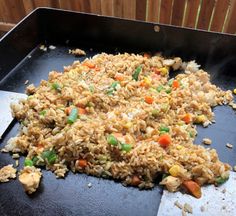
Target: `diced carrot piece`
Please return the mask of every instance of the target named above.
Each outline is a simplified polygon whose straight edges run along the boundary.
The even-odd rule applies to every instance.
[[[143,81],[141,81],[140,84],[141,87],[148,87],[148,84]]]
[[[78,161],[77,159],[77,165],[81,167],[81,168],[85,168],[87,165],[87,160],[83,159],[79,159]]]
[[[78,108],[78,112],[81,116],[82,115],[86,114],[86,110],[83,108]]]
[[[175,88],[179,88],[180,86],[179,82],[176,80],[174,80],[172,84],[172,87]]]
[[[89,62],[85,62],[81,65],[86,66],[91,69],[95,68],[95,65],[93,63]]]
[[[95,71],[100,71],[101,69],[99,67],[95,67]]]
[[[66,107],[65,112],[68,116],[69,115],[72,109],[72,107]]]
[[[147,58],[151,58],[151,55],[148,53],[144,53],[144,55],[143,56]]]
[[[192,121],[192,117],[190,113],[188,113],[181,119],[187,124],[188,124]]]
[[[169,146],[171,143],[171,139],[169,135],[168,134],[165,134],[161,135],[158,139],[158,143],[159,143],[161,147],[165,148]]]
[[[149,96],[145,96],[145,102],[149,104],[152,104],[154,101],[153,97]]]
[[[135,174],[132,178],[132,180],[131,184],[134,186],[138,186],[141,182],[140,178],[136,175]]]
[[[183,186],[195,197],[197,198],[201,198],[202,193],[201,192],[201,187],[195,182],[191,180],[188,180],[183,182]]]
[[[118,73],[114,76],[115,80],[119,81],[123,81],[124,80],[124,76],[121,74]]]

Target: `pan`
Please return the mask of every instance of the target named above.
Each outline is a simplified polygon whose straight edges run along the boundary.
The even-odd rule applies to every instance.
[[[80,48],[86,51],[88,57],[103,52],[113,53],[132,52],[137,53],[145,51],[160,52],[165,56],[180,56],[184,61],[195,60],[201,64],[202,68],[210,73],[212,82],[224,89],[234,89],[236,85],[236,38],[232,35],[208,32],[151,23],[114,18],[47,8],[38,8],[30,14],[0,40],[0,90],[23,93],[25,88],[25,80],[38,85],[42,79],[47,79],[48,72],[52,70],[63,71],[63,66],[71,64],[75,60],[84,60],[68,54],[68,49],[75,48]],[[69,173],[65,179],[58,179],[50,172],[43,171],[43,179],[37,192],[32,195],[26,195],[18,181],[12,181],[7,184],[0,184],[0,215],[95,215],[99,216],[112,215],[157,215],[163,190],[158,185],[151,190],[141,190],[131,187],[125,187],[113,181],[80,174]],[[213,143],[212,147],[216,149],[221,160],[235,166],[236,148],[230,149],[225,147],[226,142],[235,144],[236,138],[236,120],[234,111],[228,107],[223,106],[215,108],[217,123],[206,129],[198,128],[198,135],[195,142],[199,144],[204,136],[212,137]],[[15,136],[19,128],[19,124],[14,122],[3,136],[0,142],[0,148],[4,146],[9,138]],[[14,162],[9,154],[0,154],[0,167]],[[42,44],[46,46],[47,50],[39,49]],[[56,49],[50,49],[50,45],[54,45]],[[22,167],[23,157],[19,162]]]

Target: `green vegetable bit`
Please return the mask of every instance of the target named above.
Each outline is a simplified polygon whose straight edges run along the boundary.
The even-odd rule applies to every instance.
[[[169,86],[172,86],[174,79],[175,78],[173,78],[169,80],[168,83]]]
[[[35,155],[32,159],[33,165],[36,166],[34,165],[40,166],[44,166],[45,165],[43,161],[39,161],[39,158],[36,156]]]
[[[94,91],[95,89],[93,85],[90,85],[89,88],[90,92],[93,93],[94,93]]]
[[[33,161],[29,159],[25,159],[24,164],[24,166],[33,166],[34,165]]]
[[[115,91],[117,86],[119,83],[120,82],[116,81],[115,82],[114,81],[108,89],[107,92],[108,95],[112,95],[114,91]]]
[[[61,86],[57,83],[52,83],[52,89],[56,90],[60,92],[61,90]]]
[[[142,68],[141,64],[140,66],[138,66],[132,76],[132,78],[136,81],[138,81],[138,78],[140,73],[142,69]]]
[[[45,116],[45,115],[47,111],[45,110],[43,110],[39,112],[40,117],[41,116]]]
[[[23,126],[27,126],[27,122],[26,121],[22,121],[21,123]]]
[[[157,117],[159,114],[159,110],[155,109],[153,111],[152,109],[152,113],[151,111],[153,117]]]
[[[69,116],[68,117],[67,122],[68,124],[72,124],[77,120],[78,116],[78,112],[77,108],[73,108],[71,111]]]
[[[114,145],[114,146],[118,145],[118,140],[111,134],[107,137],[107,141],[110,145]]]
[[[50,164],[52,164],[56,161],[57,157],[55,150],[46,150],[48,151],[44,151],[41,156],[42,156],[42,158],[48,162]]]
[[[161,126],[159,130],[162,132],[167,132],[168,133],[169,132],[169,128],[165,126]]]
[[[166,90],[167,95],[168,94],[171,93],[171,88],[170,88]]]
[[[116,87],[119,83],[120,82],[116,81],[112,83],[110,87],[111,88],[115,89]]]
[[[217,177],[215,180],[216,184],[219,185],[220,185],[226,182],[229,178],[230,177],[224,178],[220,176],[221,177]]]
[[[192,138],[194,138],[194,133],[191,131],[189,131],[189,136]]]
[[[107,92],[108,95],[113,95],[113,93],[114,89],[108,89]]]
[[[164,88],[163,87],[162,85],[159,85],[156,90],[159,92],[162,92],[160,91]]]
[[[126,151],[124,152],[129,152],[132,148],[133,147],[129,144],[123,143],[121,143],[121,150]]]
[[[34,156],[32,159],[33,164],[36,165],[37,165],[38,158],[36,157],[38,156]]]

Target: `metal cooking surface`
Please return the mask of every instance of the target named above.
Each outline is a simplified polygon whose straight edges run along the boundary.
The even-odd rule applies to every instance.
[[[156,215],[157,213],[162,191],[161,187],[157,186],[153,189],[140,191],[139,189],[131,187],[125,187],[111,180],[101,179],[83,174],[73,174],[70,172],[65,179],[56,179],[53,173],[44,170],[43,175],[43,179],[37,192],[30,196],[25,194],[22,187],[19,182],[13,180],[9,183],[5,184],[0,184],[0,214],[14,215],[15,214],[21,215],[34,212],[34,216],[43,214],[50,215],[146,215]],[[78,58],[68,54],[68,47],[57,46],[56,50],[49,50],[45,52],[37,48],[30,54],[31,58],[27,58],[0,83],[0,88],[9,91],[24,92],[25,87],[24,83],[26,79],[31,83],[38,85],[42,79],[47,79],[49,71],[54,70],[63,71],[63,66],[71,64],[76,60],[83,60],[84,58]],[[234,111],[228,106],[215,107],[216,123],[206,128],[198,127],[199,133],[196,139],[197,144],[201,143],[202,138],[208,137],[213,140],[212,148],[216,148],[220,157],[223,161],[234,165],[236,152],[236,148],[230,149],[225,147],[226,142],[234,143],[236,139],[236,134],[234,130],[236,123],[236,116]],[[4,146],[9,138],[16,135],[19,125],[17,123],[1,142],[0,147]],[[14,162],[10,155],[1,153],[0,162],[0,167]],[[85,51],[89,54],[85,57],[88,57],[105,50],[90,51],[88,47]],[[232,79],[221,87],[233,86],[234,80]],[[92,183],[92,187],[88,188],[87,183]],[[17,206],[11,209],[12,202]],[[21,165],[24,159],[21,158]]]
[[[0,89],[8,91],[23,93],[25,88],[24,81],[38,85],[42,79],[47,79],[50,70],[57,70],[62,71],[64,65],[69,65],[78,58],[68,54],[69,46],[60,46],[56,44],[65,44],[66,40],[70,39],[70,46],[84,49],[88,53],[87,58],[103,51],[113,53],[135,50],[142,51],[163,51],[166,56],[176,55],[181,57],[185,60],[191,60],[196,59],[198,63],[202,64],[202,68],[206,70],[211,74],[212,82],[225,89],[234,89],[236,85],[236,36],[210,33],[160,25],[160,33],[153,30],[154,24],[102,17],[44,8],[37,10],[0,41]],[[131,187],[125,187],[121,184],[113,181],[80,174],[69,173],[65,179],[56,179],[53,173],[44,170],[42,180],[38,191],[29,197],[24,191],[18,180],[12,180],[8,183],[0,184],[0,215],[74,215],[90,215],[103,216],[123,215],[152,216],[157,215],[163,188],[157,186],[151,190],[141,190]],[[232,165],[236,165],[236,114],[229,106],[215,107],[216,123],[206,128],[198,127],[198,135],[194,143],[200,144],[203,137],[210,137],[214,142],[210,147],[216,149],[221,160]],[[16,135],[20,124],[14,123],[7,131],[0,142],[0,149],[4,146],[9,138]],[[57,46],[55,50],[42,51],[37,48],[33,49],[41,40]],[[15,162],[9,154],[0,153],[0,167]],[[233,149],[228,149],[225,143],[231,143],[235,145]],[[32,50],[30,58],[25,55]],[[88,188],[87,183],[92,183],[92,187]],[[125,49],[115,49],[114,45]],[[22,166],[23,157],[19,162]],[[92,44],[98,45],[96,49]],[[20,62],[22,63],[15,67]]]

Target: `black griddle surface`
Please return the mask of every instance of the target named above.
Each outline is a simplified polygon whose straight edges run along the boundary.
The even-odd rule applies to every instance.
[[[74,174],[70,172],[65,179],[56,179],[53,173],[44,170],[42,181],[38,190],[35,194],[29,196],[25,194],[22,187],[18,181],[12,181],[6,184],[0,184],[0,215],[24,215],[28,213],[32,215],[95,215],[99,216],[108,215],[156,215],[158,210],[159,205],[162,192],[162,188],[158,186],[151,190],[141,190],[131,187],[125,187],[118,183],[112,180],[102,179],[82,174]],[[56,49],[44,52],[37,47],[13,70],[1,81],[0,88],[9,91],[24,92],[26,86],[24,84],[25,80],[29,80],[29,84],[34,83],[37,87],[42,79],[47,79],[49,71],[54,70],[63,71],[63,66],[70,65],[76,60],[82,61],[85,57],[78,57],[68,54],[68,47],[62,46],[57,46]],[[220,159],[234,166],[236,152],[236,148],[230,149],[225,147],[225,143],[234,143],[236,139],[235,127],[236,123],[236,116],[234,111],[228,106],[219,106],[214,109],[216,117],[216,123],[206,128],[198,126],[198,135],[194,143],[200,144],[203,138],[207,137],[212,139],[213,143],[210,147],[217,149]],[[19,129],[19,124],[15,123],[11,130],[5,136],[0,146],[3,147],[10,137],[14,137]],[[9,154],[1,154],[0,167],[10,163],[14,163]],[[92,51],[88,48],[83,47],[87,53],[87,57],[91,57],[96,54],[107,50],[100,50]],[[227,80],[228,82],[223,82],[222,88],[233,87],[236,78]],[[92,184],[92,188],[88,188],[88,183]],[[21,167],[23,162],[23,156],[20,161]],[[13,202],[15,208],[10,208]],[[114,54],[119,50],[113,50]]]
[[[87,53],[87,58],[102,52],[115,53],[122,52],[162,51],[165,56],[180,56],[184,61],[195,60],[211,75],[211,81],[224,90],[236,88],[236,40],[235,36],[186,29],[170,26],[160,25],[160,32],[153,31],[155,24],[151,23],[138,22],[120,19],[90,15],[53,9],[42,8],[36,10],[0,41],[0,90],[19,92],[23,93],[25,88],[24,82],[28,80],[37,86],[42,79],[47,79],[49,71],[54,70],[63,71],[63,66],[70,65],[76,60],[84,60],[68,54],[68,50],[72,48],[83,48]],[[56,179],[53,173],[43,170],[43,177],[37,192],[30,196],[25,193],[18,180],[12,180],[8,183],[0,184],[0,215],[14,216],[19,215],[70,215],[111,216],[115,215],[156,216],[158,210],[163,189],[157,185],[151,190],[141,190],[131,187],[125,187],[120,183],[112,180],[102,179],[82,174],[74,174],[69,172],[65,179]],[[203,138],[207,137],[213,139],[213,144],[208,147],[216,149],[221,160],[228,163],[232,166],[236,164],[236,115],[232,108],[225,106],[219,106],[214,108],[216,123],[206,128],[198,126],[198,135],[194,143],[200,144]],[[16,136],[20,125],[15,121],[0,140],[0,149],[4,146],[9,138]],[[0,153],[0,167],[15,162],[9,154]],[[49,45],[56,45],[56,49],[45,52],[39,49],[39,44],[45,42]],[[235,145],[233,149],[226,148],[226,143],[231,143]],[[25,158],[20,157],[20,169]],[[87,188],[89,183],[93,184],[91,188]],[[67,43],[68,37],[71,42]],[[124,47],[119,49],[115,47]]]

